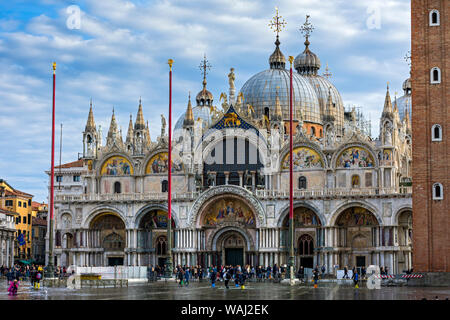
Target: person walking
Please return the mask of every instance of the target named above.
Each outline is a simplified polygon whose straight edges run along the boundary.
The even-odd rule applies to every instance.
[[[189,285],[190,273],[190,268],[188,267],[185,272],[185,285],[187,286]]]
[[[226,289],[229,289],[229,285],[228,284],[232,277],[229,271],[229,269],[227,269],[224,275],[224,282]]]
[[[40,289],[40,281],[42,277],[42,273],[39,271],[37,271],[36,275],[35,286],[33,286],[37,289]]]
[[[355,288],[359,288],[358,284],[359,278],[358,272],[356,268],[355,271],[355,273],[353,275],[353,279],[355,286]]]
[[[324,266],[323,264],[321,270],[323,276],[325,273],[326,269],[325,264]]]
[[[343,279],[349,279],[348,273],[348,269],[346,265],[344,268],[344,274]]]
[[[15,281],[12,281],[8,289],[9,293],[8,295],[11,296],[16,296],[18,291],[19,285],[19,281],[16,279],[13,280]]]
[[[179,286],[182,287],[183,285],[183,278],[184,280],[183,270],[180,265],[177,268],[177,277],[179,280]]]
[[[209,273],[211,284],[212,287],[215,288],[216,277],[217,277],[216,273],[211,270],[210,275]]]
[[[319,277],[319,272],[317,268],[316,267],[313,271],[313,278],[314,284],[314,288],[318,288],[318,285],[317,285]]]

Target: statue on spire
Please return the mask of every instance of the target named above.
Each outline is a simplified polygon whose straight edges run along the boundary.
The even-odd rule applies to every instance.
[[[230,68],[230,73],[228,74],[229,84],[229,96],[230,104],[233,104],[235,99],[235,85],[234,83],[235,79],[234,68]]]

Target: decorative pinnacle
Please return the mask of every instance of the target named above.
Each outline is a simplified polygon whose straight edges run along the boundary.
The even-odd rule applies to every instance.
[[[309,37],[310,36],[314,29],[313,25],[308,21],[310,17],[310,15],[306,15],[306,20],[304,24],[299,28],[300,32],[304,35],[305,39],[306,39],[304,44],[307,46],[310,44],[309,39],[308,41]]]
[[[174,61],[173,59],[168,59],[168,63],[170,67],[170,70],[172,70],[172,65]]]
[[[277,7],[275,7],[276,13],[276,14],[273,18],[268,25],[274,32],[276,32],[278,39],[279,32],[281,32],[283,27],[285,27],[287,23],[283,18],[282,20],[282,16],[279,16]]]
[[[293,56],[289,56],[288,60],[289,60],[291,68],[294,60],[294,57]]]
[[[199,64],[199,69],[202,71],[203,75],[203,84],[205,88],[206,86],[206,76],[208,73],[207,69],[208,70],[210,70],[212,66],[206,58],[206,54],[204,54],[204,58],[200,65]]]

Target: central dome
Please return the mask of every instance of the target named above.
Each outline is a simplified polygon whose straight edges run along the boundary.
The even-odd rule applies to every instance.
[[[290,72],[285,69],[285,58],[279,47],[279,43],[278,35],[275,43],[276,47],[269,59],[270,69],[261,72],[253,76],[245,83],[241,89],[244,99],[244,105],[249,104],[253,106],[257,117],[267,114],[271,116],[275,115],[276,98],[279,98],[283,120],[289,120],[289,100],[290,78]],[[314,123],[321,123],[320,108],[319,101],[315,91],[307,79],[298,74],[293,74],[293,118],[299,120],[301,117],[303,121]]]
[[[277,93],[279,98],[282,112],[283,120],[289,119],[289,92],[290,82],[289,71],[285,69],[278,69],[274,68],[263,71],[250,78],[243,86],[241,90],[244,97],[244,105],[251,104],[259,118],[269,110],[271,116],[275,113],[275,105]],[[294,119],[300,119],[300,111],[304,122],[321,123],[320,111],[320,107],[317,95],[308,81],[300,75],[293,73],[293,113]]]

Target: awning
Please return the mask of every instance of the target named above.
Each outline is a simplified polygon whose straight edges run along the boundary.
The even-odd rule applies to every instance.
[[[19,260],[19,262],[22,262],[20,263],[31,265],[32,261],[23,260]]]

